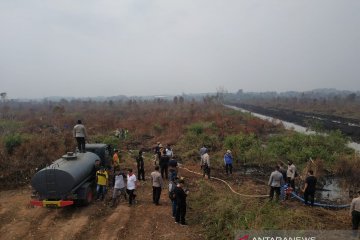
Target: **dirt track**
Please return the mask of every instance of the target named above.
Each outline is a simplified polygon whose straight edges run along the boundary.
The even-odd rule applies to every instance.
[[[31,191],[29,187],[16,190],[2,191],[0,197],[0,233],[1,239],[99,239],[191,239],[201,239],[205,238],[201,234],[197,225],[183,226],[176,224],[171,216],[170,202],[167,197],[166,189],[163,190],[161,200],[162,205],[156,207],[152,202],[152,190],[149,179],[138,188],[138,202],[135,206],[129,207],[127,203],[123,201],[115,208],[110,208],[108,199],[103,202],[96,202],[86,207],[71,207],[60,209],[49,209],[37,207],[34,208],[29,205]]]

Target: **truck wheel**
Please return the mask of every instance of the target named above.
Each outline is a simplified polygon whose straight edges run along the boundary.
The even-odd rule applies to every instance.
[[[90,186],[88,186],[86,190],[86,196],[85,194],[86,198],[83,201],[83,205],[85,206],[90,204],[93,200],[93,192]]]

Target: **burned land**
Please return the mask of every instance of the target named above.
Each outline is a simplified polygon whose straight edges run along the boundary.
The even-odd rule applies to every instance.
[[[213,176],[224,179],[238,192],[249,195],[268,195],[268,188],[262,179],[268,178],[269,172],[260,178],[255,174],[245,174],[244,166],[256,166],[269,171],[274,164],[292,157],[299,168],[305,168],[310,155],[323,164],[333,174],[359,176],[352,167],[360,161],[345,145],[346,141],[339,135],[310,138],[287,131],[280,125],[275,125],[224,107],[218,102],[172,101],[131,101],[122,102],[63,101],[59,102],[23,103],[6,103],[1,106],[0,133],[0,235],[6,239],[207,239],[232,239],[237,229],[350,229],[351,225],[347,210],[333,210],[318,208],[309,208],[294,200],[287,201],[280,203],[270,202],[265,197],[243,197],[233,194],[226,185],[219,181],[206,179],[183,169],[179,170],[190,190],[187,214],[188,226],[184,227],[173,223],[167,190],[163,189],[159,207],[152,204],[152,191],[149,175],[153,168],[153,148],[157,142],[172,145],[176,159],[185,167],[195,172],[200,172],[199,159],[199,148],[204,144],[209,148],[213,169]],[[106,143],[119,150],[122,168],[136,168],[135,157],[140,149],[145,150],[145,167],[146,181],[141,183],[137,191],[138,204],[129,208],[124,200],[115,207],[110,207],[110,192],[104,201],[94,202],[86,207],[71,207],[58,209],[31,207],[29,203],[32,192],[30,181],[35,172],[54,161],[67,152],[74,151],[76,144],[72,134],[72,129],[77,119],[82,119],[88,131],[90,143]],[[224,174],[223,156],[227,149],[231,149],[234,156],[234,173],[231,177]],[[124,137],[115,136],[118,129],[128,129],[128,135]],[[301,148],[293,148],[300,144]],[[344,172],[339,171],[339,165]],[[355,181],[353,177],[348,181]]]

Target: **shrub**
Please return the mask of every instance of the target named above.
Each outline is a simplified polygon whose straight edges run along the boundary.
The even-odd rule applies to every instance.
[[[8,154],[12,154],[14,151],[16,147],[20,146],[23,141],[23,139],[21,135],[19,134],[13,134],[5,136],[4,140],[5,148]]]
[[[238,162],[241,160],[245,162],[249,160],[253,160],[258,158],[258,154],[261,150],[261,146],[260,142],[254,134],[239,134],[237,135],[232,135],[225,138],[224,145],[226,148],[231,150],[235,161]]]
[[[271,136],[268,141],[266,152],[270,157],[281,159],[289,159],[293,160],[299,164],[306,163],[310,157],[314,159],[319,158],[324,160],[329,163],[333,162],[338,158],[339,154],[348,154],[354,152],[346,146],[347,140],[342,136],[340,132],[336,131],[337,132],[332,132],[328,135],[319,134],[313,135],[307,135],[299,133],[294,133],[282,135]]]
[[[114,148],[120,148],[121,141],[118,137],[112,136],[105,136],[99,135],[92,138],[92,140],[96,143],[103,143],[109,145]]]
[[[188,130],[192,133],[198,136],[204,132],[204,128],[203,124],[199,123],[194,123],[196,124],[193,124],[189,126],[188,125]]]

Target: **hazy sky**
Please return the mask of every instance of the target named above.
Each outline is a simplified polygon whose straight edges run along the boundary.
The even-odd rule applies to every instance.
[[[52,96],[80,96],[145,95],[214,92],[221,86],[231,92],[241,89],[247,91],[265,91],[308,90],[316,88],[332,88],[352,90],[360,90],[360,0],[354,0],[95,0],[0,0],[0,92],[7,92],[9,98],[30,98]]]

